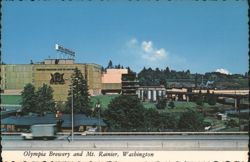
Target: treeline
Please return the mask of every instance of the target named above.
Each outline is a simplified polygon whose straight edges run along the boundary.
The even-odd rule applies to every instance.
[[[221,85],[225,84],[227,89],[228,88],[237,88],[248,87],[248,73],[245,73],[245,75],[239,74],[234,74],[230,75],[224,74],[217,72],[208,72],[204,74],[196,74],[198,73],[193,74],[189,71],[191,70],[182,71],[170,70],[168,66],[164,69],[160,69],[158,68],[154,69],[150,68],[146,68],[144,67],[138,74],[139,84],[145,86],[160,85],[164,85],[168,87],[170,82],[175,82],[193,84],[196,86],[202,83],[202,80],[205,85],[207,81],[211,81],[214,82],[214,86],[220,87]]]
[[[125,67],[124,66],[119,64],[115,65],[113,65],[113,63],[110,59],[108,63],[108,64],[104,69],[103,65],[101,68],[102,72],[106,72],[107,69],[128,69],[129,74],[130,73],[134,73],[133,72],[129,66]]]

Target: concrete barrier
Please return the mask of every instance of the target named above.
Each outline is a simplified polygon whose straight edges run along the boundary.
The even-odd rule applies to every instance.
[[[75,149],[79,149],[83,150],[90,149],[131,149],[129,150],[138,149],[164,150],[166,149],[169,150],[200,150],[198,149],[205,150],[248,150],[248,140],[175,140],[163,141],[159,140],[151,141],[108,141],[103,141],[75,141],[71,142],[65,141],[17,141],[2,141],[2,146],[4,150],[9,150],[29,149],[34,150],[38,149],[47,150],[52,150]]]

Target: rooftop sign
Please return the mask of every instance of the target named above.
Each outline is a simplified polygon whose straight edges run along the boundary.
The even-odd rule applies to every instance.
[[[56,51],[63,52],[61,53],[67,54],[73,57],[75,57],[75,52],[60,45],[56,44],[55,43],[55,47]]]

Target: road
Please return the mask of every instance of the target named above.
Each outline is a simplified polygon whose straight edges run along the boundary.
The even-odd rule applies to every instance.
[[[2,140],[1,143],[4,150],[37,150],[41,149],[46,150],[64,150],[68,149],[73,150],[113,150],[134,150],[132,149],[143,150],[225,150],[248,150],[248,139],[249,139],[247,135],[131,135],[125,136],[127,135],[99,136],[78,136],[74,136],[74,141],[68,141],[66,136],[58,136],[57,139],[49,141],[37,140],[22,140],[21,136],[2,136]]]

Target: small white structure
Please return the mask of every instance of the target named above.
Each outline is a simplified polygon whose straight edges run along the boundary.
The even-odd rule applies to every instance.
[[[217,118],[224,121],[227,120],[227,115],[226,114],[218,113],[217,114]]]

